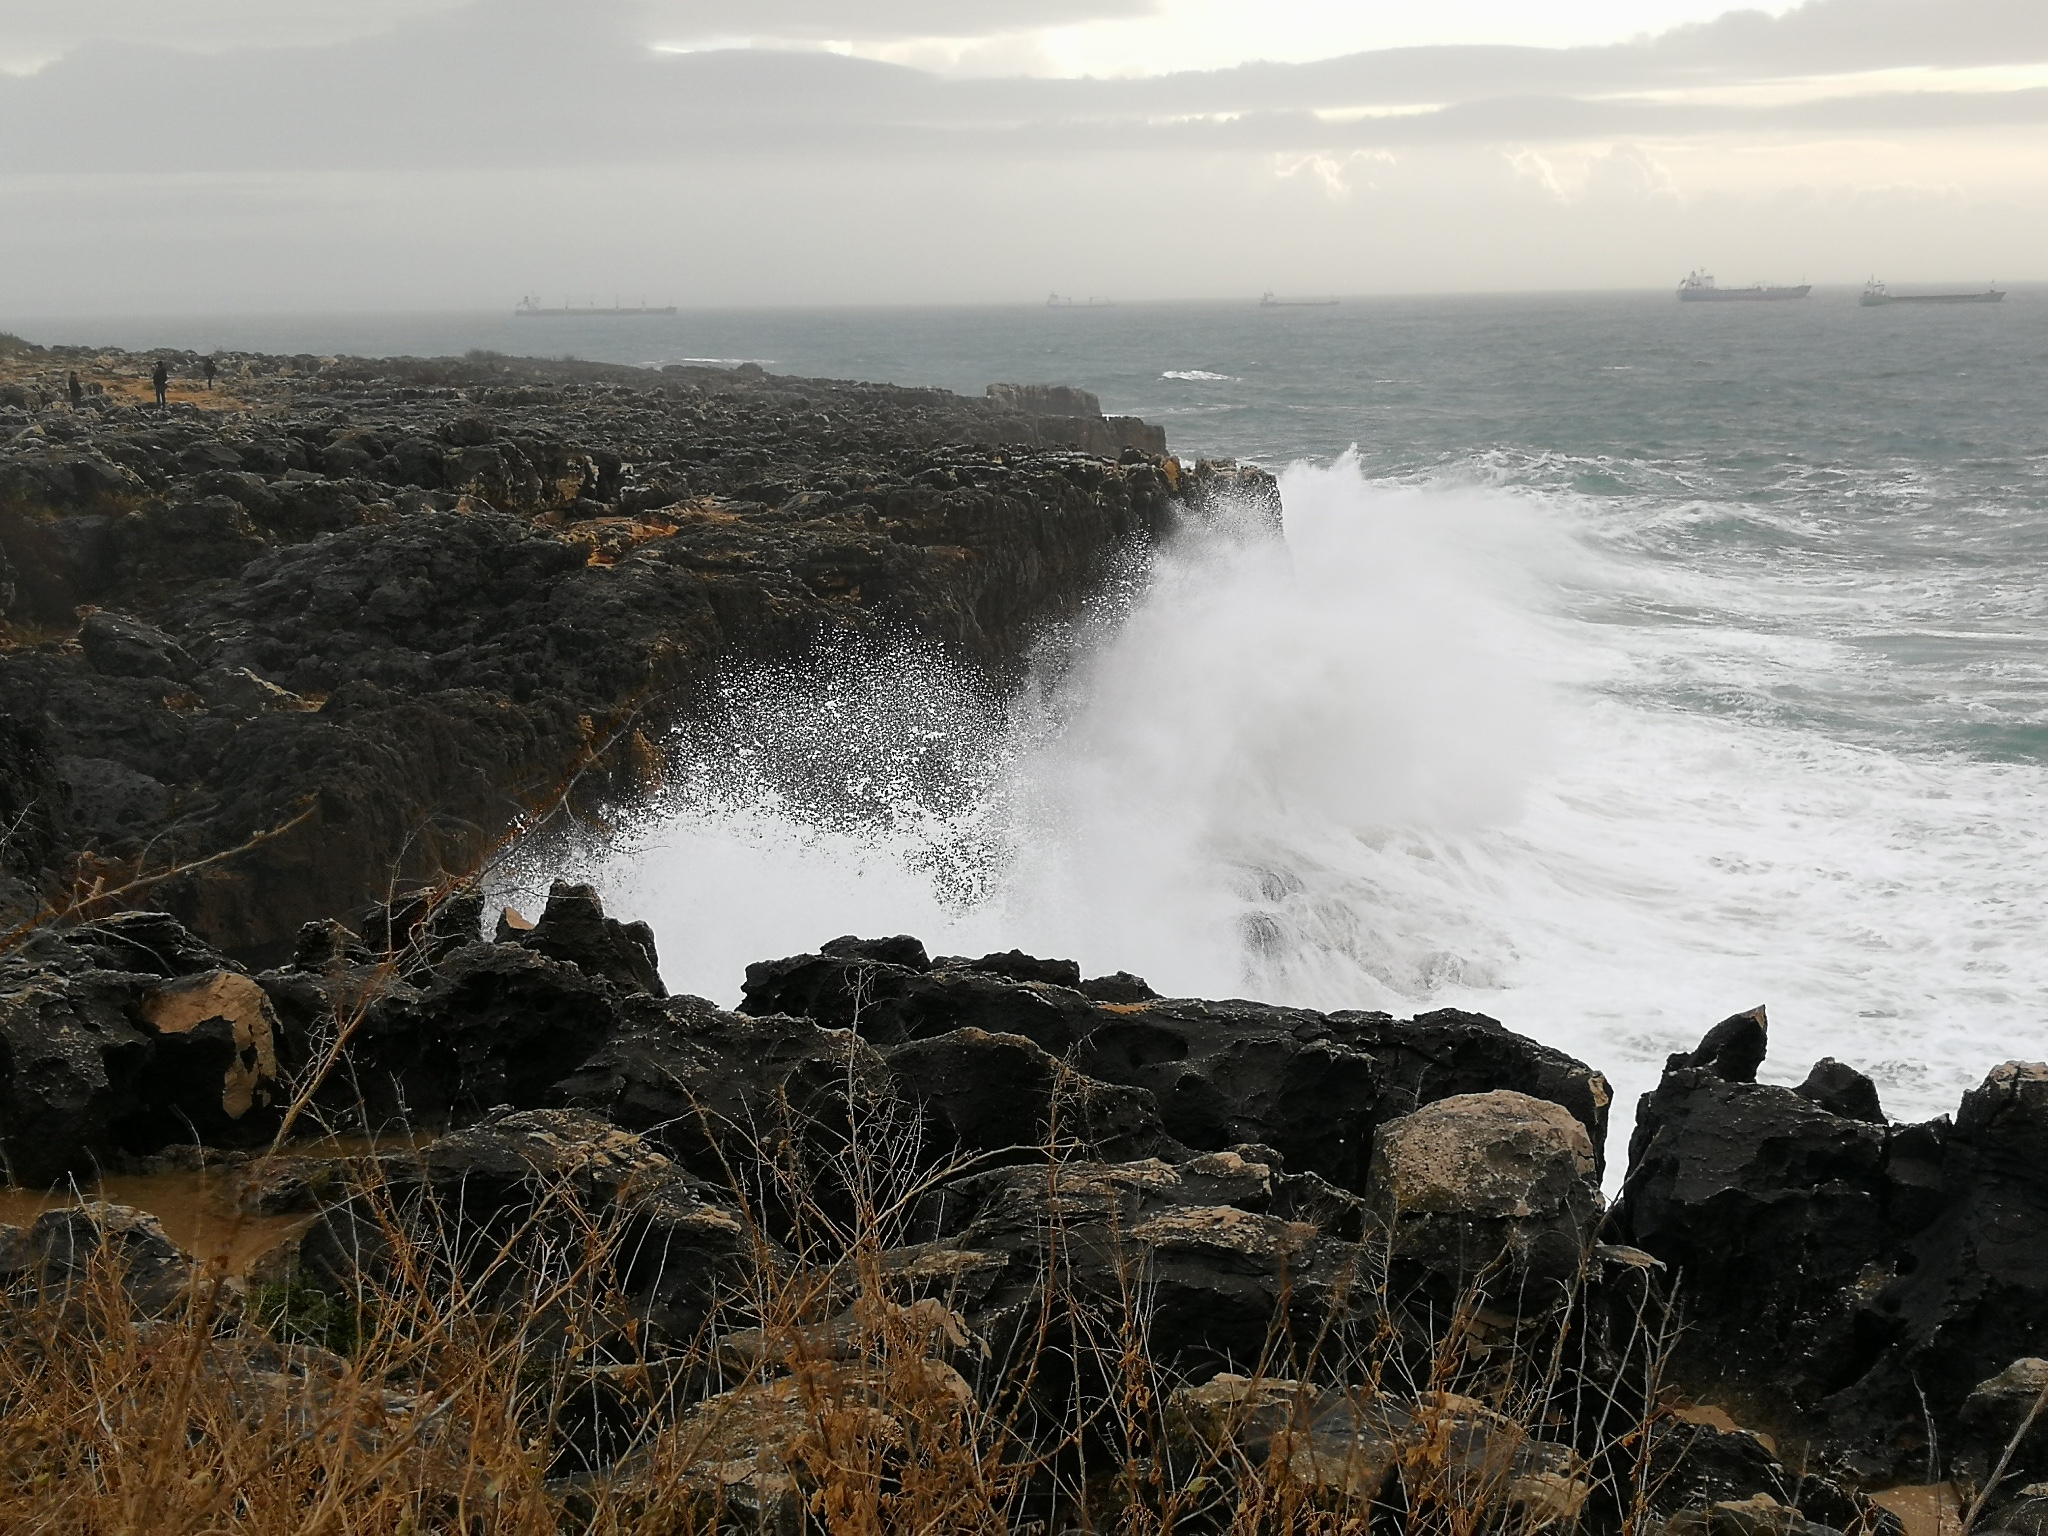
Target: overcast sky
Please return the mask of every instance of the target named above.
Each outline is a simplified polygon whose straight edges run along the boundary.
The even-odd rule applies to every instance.
[[[0,0],[0,315],[503,306],[524,292],[698,305],[1037,299],[1050,290],[1138,299],[1244,294],[1667,286],[1698,264],[1731,281],[2048,278],[2048,0],[1823,0],[1730,13],[1704,0],[1410,0],[575,0]]]

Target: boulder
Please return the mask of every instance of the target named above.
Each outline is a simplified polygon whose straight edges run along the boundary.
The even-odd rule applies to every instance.
[[[597,1264],[597,1295],[615,1295],[625,1309],[618,1326],[653,1331],[641,1341],[689,1342],[704,1324],[722,1288],[740,1284],[758,1250],[752,1230],[737,1207],[715,1188],[690,1176],[641,1138],[583,1113],[556,1110],[501,1111],[412,1152],[382,1155],[350,1195],[326,1210],[300,1243],[300,1274],[320,1288],[351,1297],[362,1288],[416,1285],[442,1290],[436,1268],[456,1265],[478,1308],[518,1306],[531,1287],[565,1283],[584,1263]]]
[[[1899,1521],[1866,1498],[1810,1467],[1790,1468],[1761,1436],[1747,1430],[1719,1428],[1698,1422],[1655,1420],[1647,1427],[1647,1448],[1638,1473],[1650,1513],[1698,1536],[1711,1532],[1718,1536],[1808,1536],[1815,1531],[1863,1531],[1872,1536],[1902,1536]]]
[[[612,1123],[646,1134],[696,1175],[726,1181],[746,1161],[796,1138],[824,1148],[841,1145],[852,1103],[875,1107],[894,1097],[890,1077],[879,1053],[850,1032],[826,1030],[803,1018],[731,1014],[702,999],[684,996],[657,1000],[643,995],[623,1001],[620,1028],[550,1091],[552,1103],[602,1116]]]
[[[81,1300],[100,1279],[118,1283],[137,1312],[157,1316],[176,1309],[192,1296],[197,1272],[192,1257],[172,1244],[156,1217],[125,1205],[93,1201],[44,1211],[26,1228],[0,1226],[0,1284],[26,1284],[46,1297]]]
[[[1108,1352],[1051,1350],[1041,1373],[1053,1397],[1113,1370],[1114,1341],[1142,1308],[1149,1357],[1161,1370],[1205,1378],[1217,1371],[1340,1353],[1355,1328],[1370,1328],[1377,1313],[1369,1248],[1339,1235],[1346,1212],[1320,1205],[1270,1166],[1227,1151],[1172,1164],[1156,1158],[1118,1164],[1074,1163],[999,1168],[954,1180],[933,1197],[922,1217],[930,1241],[891,1254],[890,1270],[908,1283],[923,1283],[962,1313],[1002,1360],[1035,1347],[1050,1305]],[[1062,1281],[1049,1296],[1044,1280],[1049,1271]],[[1064,1337],[1069,1324],[1051,1324]]]
[[[41,1188],[71,1175],[89,1179],[105,1164],[199,1137],[221,1145],[250,1145],[268,1139],[278,1123],[280,1026],[257,983],[161,913],[108,917],[76,928],[41,930],[0,961],[0,1156],[12,1181]]]
[[[1581,1277],[1604,1209],[1592,1147],[1583,1125],[1559,1104],[1506,1090],[1444,1098],[1377,1128],[1369,1199],[1388,1231],[1396,1268],[1426,1279],[1450,1302],[1472,1287],[1516,1311],[1548,1311],[1567,1303]]]
[[[84,654],[94,670],[106,676],[187,680],[197,671],[192,658],[175,641],[155,627],[129,616],[103,611],[90,614],[80,626],[79,637]]]
[[[1873,1344],[1857,1327],[1858,1298],[1867,1291],[1887,1242],[1887,1129],[1881,1124],[1839,1115],[1793,1090],[1754,1081],[1766,1044],[1767,1019],[1760,1008],[1722,1022],[1691,1052],[1672,1056],[1658,1088],[1642,1100],[1630,1149],[1630,1166],[1614,1216],[1616,1237],[1662,1259],[1678,1276],[1691,1327],[1683,1347],[1692,1377],[1704,1386],[1725,1373],[1768,1379],[1797,1400],[1813,1401],[1837,1372],[1849,1378],[1872,1358]]]
[[[137,1008],[143,1028],[156,1038],[150,1070],[153,1093],[177,1118],[161,1128],[165,1144],[178,1138],[178,1119],[195,1138],[210,1145],[246,1144],[274,1130],[275,1116],[251,1112],[270,1109],[279,1097],[279,1023],[260,983],[238,970],[217,969],[169,979],[146,990]]]
[[[1294,1380],[1222,1373],[1199,1385],[1177,1389],[1165,1405],[1169,1454],[1183,1485],[1204,1476],[1305,1499],[1312,1508],[1338,1513],[1362,1509],[1383,1498],[1424,1520],[1435,1510],[1463,1521],[1531,1529],[1572,1522],[1593,1491],[1581,1460],[1570,1447],[1546,1441],[1497,1411],[1458,1394],[1435,1392],[1409,1399],[1363,1390],[1340,1391]]]
[[[911,937],[876,940],[837,939],[817,954],[749,965],[739,1011],[752,1014],[784,1013],[807,1017],[830,1028],[856,1028],[863,1037],[881,1045],[893,1045],[967,1028],[1028,1038],[1053,1055],[1065,1055],[1096,1022],[1095,1006],[1080,993],[1045,983],[1036,976],[1021,981],[1010,974],[981,972],[965,960],[934,964],[925,958],[923,945]],[[1045,965],[1024,956],[1000,957],[1017,970]]]
[[[360,967],[318,977],[280,978],[275,991],[290,996],[313,1039],[333,1032],[361,1009],[347,1049],[347,1070],[332,1074],[323,1090],[323,1103],[340,1116],[361,1115],[366,1129],[461,1124],[494,1107],[537,1108],[549,1103],[556,1083],[574,1073],[611,1037],[619,1022],[617,993],[609,983],[565,962],[513,945],[474,943],[458,948],[408,982]]]
[[[1006,1160],[1041,1156],[1048,1146],[1078,1147],[1107,1160],[1187,1153],[1162,1130],[1157,1106],[1149,1092],[1087,1078],[1025,1037],[965,1028],[887,1048],[882,1055],[897,1092],[923,1112],[928,1146],[940,1155],[955,1150],[993,1154]]]
[[[1972,1389],[1959,1410],[1953,1466],[1964,1485],[1983,1490],[1996,1472],[2000,1473],[2000,1490],[2010,1492],[2048,1478],[2048,1360],[2024,1356]]]

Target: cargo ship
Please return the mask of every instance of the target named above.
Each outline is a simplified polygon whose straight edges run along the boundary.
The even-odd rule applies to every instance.
[[[1980,291],[1925,293],[1892,293],[1886,284],[1873,278],[1867,283],[1859,301],[1862,306],[1871,307],[1903,303],[1924,304],[1997,303],[2003,300],[2005,293],[1992,286]]]
[[[676,306],[625,306],[615,303],[612,307],[563,305],[559,307],[546,307],[537,298],[523,297],[513,311],[517,317],[602,317],[671,316],[677,313]]]
[[[1769,301],[1803,299],[1809,295],[1811,284],[1776,286],[1759,283],[1739,288],[1720,288],[1711,274],[1696,270],[1686,277],[1677,290],[1677,299],[1687,302]]]

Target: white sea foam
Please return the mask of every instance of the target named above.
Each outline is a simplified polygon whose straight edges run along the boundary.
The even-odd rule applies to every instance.
[[[1823,1053],[1873,1072],[1895,1117],[1938,1114],[1999,1059],[2039,1055],[2048,999],[2047,797],[2040,767],[1891,752],[1711,701],[1714,689],[1825,677],[1851,663],[1832,641],[1769,620],[1771,606],[1835,600],[1638,558],[1570,499],[1470,486],[1374,487],[1348,461],[1285,475],[1286,544],[1225,530],[1189,535],[1159,557],[1139,598],[1099,623],[1019,701],[999,706],[935,655],[841,653],[816,669],[749,680],[707,738],[679,743],[678,785],[657,815],[567,864],[605,887],[618,910],[655,923],[671,985],[732,1001],[747,961],[801,951],[839,933],[916,932],[938,953],[1014,947],[1077,958],[1087,972],[1134,969],[1171,994],[1250,996],[1323,1007],[1473,1007],[1597,1064],[1616,1080],[1621,1128],[1663,1057],[1733,1010],[1767,1002],[1775,1036],[1766,1076],[1795,1081]]]
[[[1205,381],[1222,382],[1236,382],[1235,376],[1198,369],[1190,370],[1170,370],[1162,373],[1162,379],[1201,382]]]

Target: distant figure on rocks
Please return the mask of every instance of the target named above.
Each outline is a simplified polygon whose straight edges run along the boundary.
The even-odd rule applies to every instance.
[[[69,372],[68,385],[68,392],[71,403],[74,409],[78,408],[82,402],[84,391],[76,369]]]
[[[168,370],[162,359],[157,359],[152,375],[156,403],[159,410],[167,409]]]
[[[210,355],[203,360],[202,368],[207,390],[212,392],[217,369],[215,359]]]

